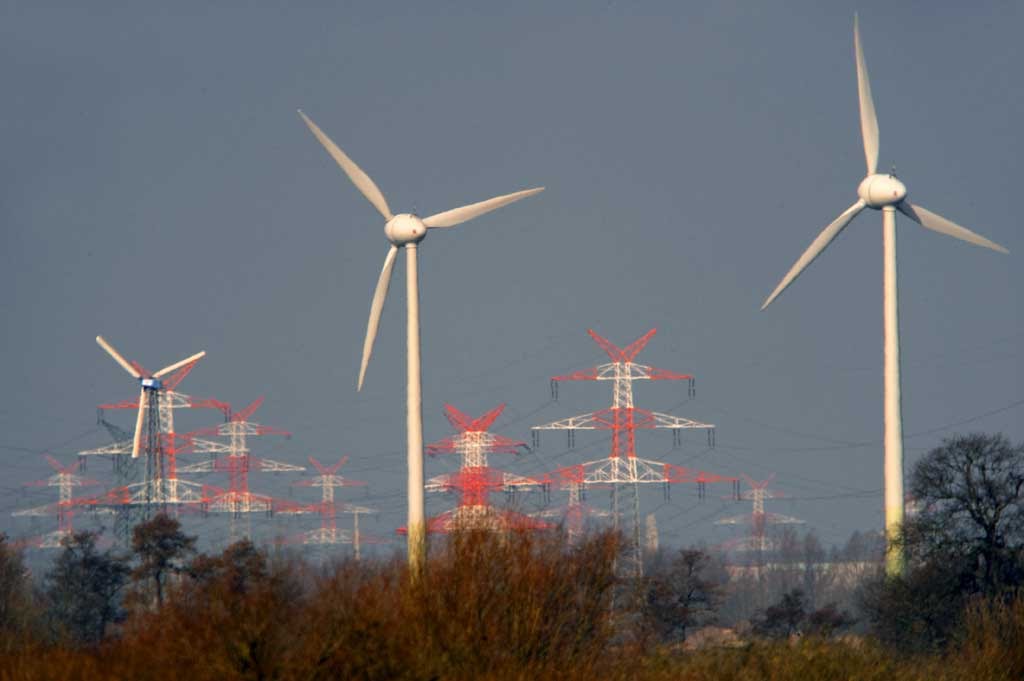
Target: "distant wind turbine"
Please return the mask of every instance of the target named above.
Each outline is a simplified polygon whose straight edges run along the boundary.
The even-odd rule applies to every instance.
[[[164,389],[162,378],[187,365],[197,361],[205,356],[205,350],[165,367],[153,373],[147,372],[141,365],[136,362],[126,360],[116,349],[101,336],[97,336],[96,341],[124,370],[139,381],[140,387],[139,403],[132,447],[132,458],[138,458],[144,417],[151,401],[154,405],[159,403],[159,392]]]
[[[410,567],[418,571],[424,560],[426,532],[424,502],[422,413],[417,248],[429,229],[452,227],[511,203],[543,191],[543,187],[524,190],[438,213],[422,219],[413,213],[393,214],[380,190],[370,177],[361,169],[303,112],[298,111],[306,125],[359,190],[385,219],[384,234],[391,244],[374,292],[363,350],[357,389],[361,390],[372,351],[398,250],[404,248],[407,254],[407,443],[408,471],[408,550]]]
[[[762,306],[762,311],[791,284],[825,249],[856,215],[866,208],[881,210],[883,215],[884,289],[884,368],[885,525],[888,541],[887,572],[893,575],[903,570],[903,554],[897,543],[892,541],[902,522],[904,516],[902,429],[901,409],[895,216],[897,210],[925,228],[1003,253],[1009,253],[1005,248],[949,220],[907,200],[907,188],[894,174],[877,174],[879,130],[860,38],[857,17],[855,16],[854,33],[861,129],[867,165],[867,175],[857,188],[859,199],[822,231],[787,273]]]

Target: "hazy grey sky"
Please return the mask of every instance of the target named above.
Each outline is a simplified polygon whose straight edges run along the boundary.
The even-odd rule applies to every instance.
[[[953,3],[688,2],[320,3],[303,8],[255,7],[253,3],[78,3],[0,2],[0,77],[5,95],[0,124],[0,279],[6,323],[0,403],[0,530],[18,535],[51,530],[55,521],[27,522],[8,513],[54,498],[21,483],[49,475],[41,451],[71,462],[74,452],[109,441],[94,422],[97,403],[132,398],[137,387],[92,341],[101,332],[129,357],[155,369],[203,348],[209,353],[180,389],[242,405],[267,395],[257,420],[295,433],[254,443],[254,454],[292,462],[352,456],[344,472],[371,485],[338,496],[382,509],[367,530],[386,537],[404,520],[404,267],[398,270],[362,395],[354,387],[370,298],[387,247],[380,218],[311,137],[294,112],[301,107],[377,181],[393,208],[427,214],[530,186],[547,185],[547,192],[446,233],[432,233],[421,249],[425,427],[427,442],[449,435],[444,401],[474,415],[508,401],[496,432],[529,441],[529,427],[611,404],[608,384],[569,383],[550,404],[548,377],[605,361],[586,328],[624,345],[656,325],[659,332],[638,361],[697,375],[697,398],[687,401],[684,384],[637,384],[637,405],[718,424],[717,448],[709,451],[700,432],[673,451],[670,433],[643,434],[640,455],[725,474],[778,475],[774,488],[790,496],[768,507],[809,521],[829,541],[841,541],[854,529],[882,526],[881,219],[869,210],[765,313],[758,306],[816,234],[853,201],[863,170],[851,29],[858,10],[881,132],[880,169],[895,166],[914,200],[1008,247],[1006,257],[899,222],[899,245],[907,465],[954,431],[983,430],[1022,440],[1021,195],[1024,6],[1017,2]],[[676,488],[667,504],[657,489],[643,497],[666,542],[721,541],[733,535],[711,522],[749,507],[719,500],[724,486],[699,505],[693,489]],[[607,442],[580,434],[575,452],[552,433],[536,453],[494,464],[526,476],[607,454]],[[286,496],[292,478],[251,475],[252,489]],[[182,429],[212,425],[216,413],[178,414]],[[223,537],[227,519],[212,517],[189,525]],[[427,461],[428,476],[452,469],[455,461]],[[313,518],[282,524],[290,533],[316,525]],[[89,473],[108,482],[110,470],[96,461]],[[455,501],[429,498],[431,514]]]

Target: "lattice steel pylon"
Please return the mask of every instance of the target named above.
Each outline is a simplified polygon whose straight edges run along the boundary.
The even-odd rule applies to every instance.
[[[427,532],[433,534],[442,534],[457,531],[472,531],[479,530],[500,532],[514,530],[550,529],[551,525],[545,521],[512,510],[498,508],[488,502],[491,493],[507,490],[508,473],[484,466],[461,469],[457,472],[433,478],[426,488],[428,492],[457,492],[460,500],[455,508],[428,519]],[[400,527],[397,533],[406,534],[406,527]]]
[[[763,553],[775,549],[775,542],[766,536],[766,529],[768,524],[803,524],[805,521],[789,516],[765,512],[765,500],[775,498],[781,498],[786,495],[769,490],[768,486],[774,478],[774,474],[762,481],[755,481],[745,474],[742,476],[750,488],[742,494],[740,498],[752,501],[752,512],[748,515],[740,515],[716,520],[715,525],[736,525],[747,524],[750,528],[750,535],[729,543],[730,549],[754,552],[757,556],[759,562],[763,560]]]
[[[693,395],[694,377],[637,363],[633,361],[657,332],[652,329],[624,348],[618,347],[592,330],[587,332],[607,354],[612,362],[551,379],[553,397],[557,398],[559,381],[612,381],[613,403],[608,408],[533,427],[534,444],[539,444],[539,432],[545,430],[567,430],[570,448],[575,446],[575,430],[611,430],[611,448],[608,457],[582,464],[584,485],[606,484],[612,487],[612,517],[617,528],[620,520],[620,486],[632,494],[631,563],[626,570],[635,575],[642,575],[642,558],[639,485],[655,483],[667,484],[691,481],[682,478],[665,463],[639,458],[636,451],[636,429],[672,429],[675,445],[681,443],[681,430],[702,429],[707,430],[709,446],[713,446],[715,425],[635,407],[632,382],[636,380],[684,380],[689,382],[689,394]]]
[[[81,467],[81,461],[69,466],[64,466],[48,454],[44,457],[56,473],[42,480],[26,483],[27,486],[38,486],[57,487],[59,491],[59,498],[57,502],[13,512],[12,516],[58,516],[58,529],[29,542],[38,548],[46,549],[59,548],[63,539],[73,534],[73,518],[76,508],[83,505],[93,505],[90,499],[75,499],[72,492],[73,488],[89,485],[99,485],[98,481],[82,477],[78,473]]]
[[[573,465],[557,469],[548,476],[551,486],[566,490],[568,494],[568,500],[566,504],[558,507],[546,509],[533,514],[537,517],[561,521],[570,543],[574,543],[578,540],[585,530],[588,518],[601,517],[607,517],[611,513],[586,504],[584,499],[586,492],[585,481],[586,471],[582,465]]]
[[[271,514],[275,507],[275,500],[270,496],[252,493],[249,488],[248,475],[251,470],[267,472],[293,472],[304,471],[305,467],[252,456],[248,446],[248,436],[277,435],[291,437],[287,431],[249,421],[255,411],[262,405],[264,398],[260,397],[241,411],[231,414],[227,421],[217,426],[198,430],[197,435],[227,437],[226,455],[211,460],[199,462],[182,467],[181,472],[193,473],[226,472],[229,476],[229,490],[216,489],[207,501],[206,511],[230,514],[230,537],[232,542],[251,537],[251,527],[248,514],[255,513]],[[237,521],[245,514],[246,522],[244,530],[240,533]]]
[[[302,533],[298,541],[306,545],[326,545],[349,544],[353,546],[355,560],[361,560],[361,546],[364,540],[359,527],[359,514],[377,513],[376,509],[345,503],[339,505],[335,501],[335,489],[340,487],[365,486],[367,482],[349,479],[338,474],[339,469],[349,460],[346,455],[332,466],[326,466],[310,455],[309,462],[319,474],[308,479],[293,483],[295,486],[314,487],[321,488],[321,503],[314,506],[321,520],[320,528]],[[351,531],[337,528],[336,517],[339,512],[353,514],[353,527]]]
[[[426,446],[427,454],[433,456],[449,453],[460,454],[460,470],[469,470],[488,467],[489,463],[488,455],[497,453],[518,454],[527,448],[526,443],[492,433],[488,430],[506,407],[504,403],[475,419],[468,416],[450,404],[445,404],[445,416],[458,433]],[[544,482],[531,478],[494,470],[504,476],[503,488],[507,491],[532,489],[544,487]],[[444,475],[429,479],[426,487],[428,491],[437,491],[439,487],[445,487]]]
[[[127,545],[133,528],[132,520],[148,518],[152,509],[157,506],[162,512],[176,515],[183,510],[201,510],[209,501],[213,488],[178,477],[177,458],[179,454],[200,452],[209,453],[218,450],[217,444],[195,438],[192,434],[158,433],[153,437],[146,436],[148,442],[157,441],[160,464],[158,477],[149,477],[141,482],[117,486],[91,500],[100,508],[111,508],[117,515],[115,521],[115,531],[121,541]]]
[[[525,443],[489,432],[490,428],[505,408],[504,403],[474,419],[449,404],[445,404],[445,416],[457,433],[426,446],[427,453],[433,456],[449,453],[459,454],[461,460],[458,472],[429,478],[424,488],[428,492],[458,492],[460,496],[458,507],[428,520],[427,528],[430,533],[443,533],[455,530],[482,529],[493,530],[546,528],[549,524],[509,510],[497,509],[489,503],[489,494],[498,491],[510,492],[545,488],[545,481],[493,469],[488,464],[488,455],[496,453],[517,454],[528,447]]]

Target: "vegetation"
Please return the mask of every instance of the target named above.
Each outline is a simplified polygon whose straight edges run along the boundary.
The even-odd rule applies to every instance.
[[[975,434],[951,438],[925,456],[914,468],[910,488],[919,510],[904,523],[901,539],[909,560],[906,575],[896,578],[880,578],[864,586],[860,604],[875,635],[887,644],[907,651],[942,650],[960,633],[969,606],[980,598],[995,602],[1008,602],[1024,584],[1024,447],[1013,445],[1002,435]]]
[[[51,631],[56,638],[79,644],[96,644],[104,637],[108,625],[123,618],[119,595],[130,571],[125,558],[113,554],[109,551],[101,553],[96,548],[97,536],[90,532],[79,532],[63,540],[63,548],[46,577],[44,600]]]
[[[1020,486],[1014,482],[1022,452],[999,437],[971,436],[951,440],[925,457],[914,471],[912,489],[924,508],[908,522],[903,536],[912,560],[905,578],[868,578],[859,599],[864,607],[851,615],[839,581],[821,568],[840,555],[875,549],[861,536],[829,556],[812,535],[782,537],[782,549],[799,558],[790,570],[760,565],[755,577],[729,578],[721,561],[704,549],[690,548],[651,557],[642,580],[615,577],[623,546],[615,533],[594,534],[573,545],[558,533],[457,534],[433,544],[425,571],[413,580],[402,557],[362,562],[343,560],[321,568],[265,551],[245,540],[216,555],[195,554],[194,542],[171,517],[159,516],[136,530],[132,556],[98,550],[95,535],[84,533],[71,537],[36,591],[17,552],[0,538],[0,679],[583,679],[929,679],[1024,679],[1024,594],[1021,590]],[[761,604],[740,622],[726,603],[746,579],[762,584]],[[697,630],[712,624],[732,626],[732,638],[701,646]]]

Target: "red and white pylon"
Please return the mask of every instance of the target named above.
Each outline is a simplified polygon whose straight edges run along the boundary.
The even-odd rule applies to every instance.
[[[445,416],[458,433],[426,446],[426,452],[432,456],[455,452],[460,455],[460,471],[475,470],[488,467],[489,463],[488,455],[493,453],[518,454],[528,447],[526,443],[489,432],[489,428],[503,411],[506,405],[504,403],[475,419],[468,416],[450,404],[445,404]],[[533,489],[544,487],[544,481],[500,471],[492,471],[495,475],[500,474],[504,476],[502,485],[505,491]],[[452,488],[447,475],[441,475],[429,479],[425,487],[427,492],[446,491]]]
[[[313,506],[320,517],[321,524],[320,528],[302,533],[297,540],[304,545],[326,545],[349,544],[353,546],[355,560],[361,559],[361,545],[366,539],[361,534],[359,524],[359,514],[377,513],[376,509],[346,503],[336,504],[334,490],[339,487],[366,486],[367,482],[349,479],[337,473],[348,460],[347,455],[331,466],[326,466],[310,455],[309,462],[319,474],[308,479],[293,483],[296,486],[317,487],[321,488],[321,502]],[[336,518],[339,512],[353,514],[353,527],[351,531],[337,529]],[[374,538],[368,538],[372,541],[379,541]]]
[[[457,531],[479,530],[494,531],[549,529],[552,525],[539,519],[507,509],[499,509],[488,502],[491,493],[507,490],[508,474],[486,466],[461,469],[454,473],[437,477],[426,489],[432,491],[455,492],[460,495],[457,507],[428,519],[427,531],[432,534],[442,534]],[[406,534],[406,528],[401,526],[397,533]],[[533,481],[534,485],[541,485],[540,481]]]
[[[38,486],[57,487],[59,491],[59,498],[57,502],[13,512],[12,516],[58,516],[58,529],[27,542],[35,547],[44,549],[59,548],[63,539],[73,534],[73,517],[77,508],[83,506],[95,506],[91,499],[74,499],[73,488],[101,484],[97,481],[79,476],[80,460],[69,466],[64,466],[48,454],[44,457],[56,473],[44,479],[27,483],[26,486]]]
[[[693,394],[694,377],[637,363],[633,360],[657,332],[652,329],[624,348],[618,347],[592,330],[587,332],[607,354],[611,362],[591,368],[552,378],[552,395],[557,398],[558,383],[562,381],[611,381],[613,389],[612,405],[607,408],[538,426],[532,428],[535,445],[539,443],[540,430],[567,430],[570,448],[575,445],[575,432],[579,430],[611,430],[611,450],[606,458],[580,464],[584,472],[582,481],[584,485],[610,485],[612,489],[612,516],[617,527],[619,522],[619,490],[621,486],[633,493],[632,515],[633,573],[639,575],[642,570],[642,552],[640,537],[639,485],[657,483],[665,485],[691,481],[683,479],[665,463],[639,458],[636,449],[636,430],[641,429],[672,429],[675,444],[681,443],[681,430],[702,429],[707,430],[709,447],[713,445],[715,425],[635,407],[632,382],[638,380],[684,380],[689,382],[689,393]]]
[[[583,534],[588,519],[594,517],[607,517],[610,513],[584,503],[585,487],[585,468],[581,465],[574,465],[558,469],[548,476],[552,485],[568,492],[568,503],[562,506],[543,510],[532,515],[537,517],[561,521],[570,542],[574,542]]]
[[[476,418],[472,418],[451,405],[445,404],[445,416],[457,433],[425,447],[427,453],[433,455],[456,453],[460,455],[460,467],[457,472],[431,477],[425,486],[426,492],[456,492],[460,497],[456,508],[429,519],[426,526],[429,533],[446,533],[459,530],[479,530],[500,531],[512,529],[538,529],[550,527],[547,522],[509,510],[496,508],[488,502],[490,494],[495,492],[545,488],[545,481],[497,470],[488,466],[488,455],[495,453],[519,454],[527,444],[490,432],[490,428],[506,406],[502,404]]]
[[[138,508],[143,509],[143,517],[148,517],[148,511],[155,507],[175,515],[183,509],[198,510],[209,502],[211,490],[216,489],[178,477],[177,457],[181,454],[198,452],[207,453],[217,450],[216,444],[195,438],[191,434],[161,433],[155,438],[147,438],[151,443],[154,439],[159,442],[158,453],[161,464],[157,469],[158,475],[137,483],[116,486],[94,500],[99,507],[111,507],[120,512]]]
[[[244,531],[239,531],[237,520],[244,514],[259,513],[272,514],[277,502],[270,496],[252,493],[249,488],[248,475],[251,470],[266,472],[291,472],[304,471],[304,467],[252,456],[248,446],[248,438],[252,436],[275,435],[291,437],[287,431],[253,422],[249,419],[265,400],[261,396],[241,411],[232,414],[227,421],[217,426],[198,430],[196,434],[206,436],[220,436],[228,439],[226,454],[215,459],[190,464],[181,468],[181,472],[194,473],[225,472],[229,475],[229,489],[225,490],[215,488],[206,503],[207,512],[230,513],[230,535],[232,543],[242,538],[249,538],[252,530],[247,520]]]
[[[746,537],[728,543],[729,548],[740,551],[749,551],[761,554],[776,548],[775,542],[766,536],[766,529],[768,524],[801,524],[805,521],[792,517],[765,511],[765,503],[767,499],[784,497],[786,495],[767,489],[774,477],[774,473],[762,481],[755,481],[745,474],[742,476],[750,488],[742,494],[740,498],[752,501],[752,512],[748,515],[742,515],[716,520],[715,525],[748,525],[751,533]]]

